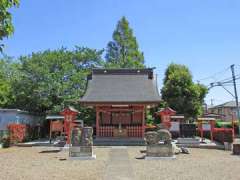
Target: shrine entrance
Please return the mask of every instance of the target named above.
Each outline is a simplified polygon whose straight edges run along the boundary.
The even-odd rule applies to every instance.
[[[97,137],[118,137],[116,138],[136,137],[140,138],[144,136],[144,134],[145,128],[144,130],[145,118],[144,109],[145,109],[143,105],[126,105],[106,106],[102,105],[104,106],[97,106],[96,109],[96,131]]]

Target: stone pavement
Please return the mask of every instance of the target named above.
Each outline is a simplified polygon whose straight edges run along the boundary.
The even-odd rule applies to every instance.
[[[105,172],[105,176],[104,180],[132,180],[134,179],[133,170],[131,166],[128,154],[127,147],[123,146],[121,147],[120,145],[119,147],[115,146],[117,147],[112,147],[111,151],[110,149],[109,159],[107,163],[107,167]]]

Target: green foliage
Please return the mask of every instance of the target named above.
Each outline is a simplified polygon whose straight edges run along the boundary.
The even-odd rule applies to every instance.
[[[146,115],[146,124],[151,125],[154,123],[154,119],[152,115],[149,113]]]
[[[0,60],[0,105],[1,107],[7,105],[9,103],[10,99],[11,85],[7,76],[6,67],[8,65],[6,61]]]
[[[133,30],[129,27],[129,23],[125,17],[122,17],[120,21],[119,21],[115,30],[113,34],[113,41],[110,41],[107,46],[106,59],[106,67],[111,68],[144,68],[144,58],[143,53],[139,51],[139,49],[137,41],[133,34]]]
[[[14,103],[14,100],[15,98],[13,94],[12,84],[13,80],[17,78],[17,73],[16,75],[17,69],[17,64],[12,62],[11,58],[7,57],[4,57],[4,59],[0,59],[0,107],[2,108],[7,107]]]
[[[7,148],[10,147],[10,140],[9,136],[4,136],[1,141],[2,142],[2,146],[3,148]]]
[[[163,100],[167,103],[167,105],[177,111],[177,113],[184,114],[187,118],[192,117],[196,117],[196,116],[201,114],[202,112],[202,106],[204,102],[204,98],[207,93],[207,88],[204,86],[200,84],[194,84],[192,80],[192,76],[189,70],[186,66],[182,65],[174,64],[170,64],[165,73],[164,84],[164,85],[161,92],[162,92],[162,96]]]
[[[63,109],[65,105],[77,100],[84,94],[86,86],[87,75],[89,74],[91,68],[102,66],[102,61],[101,57],[102,51],[99,51],[87,48],[76,47],[72,52],[64,48],[57,50],[33,53],[29,56],[23,56],[19,58],[20,64],[19,71],[21,72],[18,79],[12,83],[13,93],[15,96],[15,107],[23,109],[38,114],[45,114],[46,112],[53,113],[57,113]]]
[[[232,124],[231,120],[230,122],[218,120],[219,121],[216,121],[215,127],[220,128],[232,128]]]
[[[2,41],[4,37],[8,37],[9,36],[13,33],[14,29],[13,25],[12,24],[12,16],[9,10],[12,7],[17,7],[19,4],[19,0],[0,0],[0,41]],[[3,45],[4,44],[0,44],[0,52],[2,51]]]

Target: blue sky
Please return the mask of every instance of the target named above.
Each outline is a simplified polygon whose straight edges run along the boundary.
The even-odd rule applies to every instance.
[[[189,67],[193,75],[195,81],[210,76],[212,77],[199,82],[207,85],[212,81],[224,79],[231,76],[231,70],[224,70],[232,64],[236,64],[240,65],[240,1],[236,0],[171,0],[167,1],[157,0],[130,0],[90,0],[86,1],[80,0],[55,0],[27,1],[21,0],[20,8],[13,10],[13,23],[15,27],[15,31],[14,35],[4,41],[6,45],[5,54],[16,57],[47,49],[56,49],[63,46],[71,49],[76,45],[99,49],[105,48],[109,40],[111,40],[112,34],[118,20],[123,16],[127,17],[138,41],[140,48],[144,53],[147,66],[156,68],[159,80],[159,86],[162,86],[163,73],[170,62],[185,64]],[[220,87],[213,88],[207,96],[206,101],[209,105],[210,99],[214,99],[214,104],[218,104],[233,99],[227,92]],[[240,74],[240,66],[236,66],[236,73]],[[233,90],[233,87],[229,86],[229,90]],[[238,91],[239,93],[240,86],[238,84]]]

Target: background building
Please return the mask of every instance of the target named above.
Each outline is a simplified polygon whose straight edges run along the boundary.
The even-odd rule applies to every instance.
[[[211,107],[208,109],[208,113],[211,113],[220,115],[221,119],[226,120],[232,120],[233,117],[235,121],[237,118],[237,111],[236,102],[234,101],[228,101],[230,102],[226,102],[222,104]]]
[[[29,114],[28,112],[17,109],[0,109],[0,130],[7,130],[7,125],[11,123],[16,123],[27,124],[31,126],[33,126],[37,124],[39,122],[40,118],[40,117]]]

